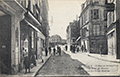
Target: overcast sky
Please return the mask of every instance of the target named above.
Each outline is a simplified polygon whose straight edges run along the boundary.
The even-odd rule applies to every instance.
[[[85,0],[48,0],[49,6],[49,20],[50,32],[50,36],[53,35],[57,34],[59,35],[64,39],[66,39],[66,29],[69,24],[70,21],[71,23],[74,19],[78,18],[76,17],[79,16],[81,11],[81,5],[84,1],[85,3]]]

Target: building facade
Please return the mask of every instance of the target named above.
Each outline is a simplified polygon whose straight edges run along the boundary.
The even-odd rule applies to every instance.
[[[87,52],[87,51],[91,53],[98,53],[107,54],[107,39],[106,35],[107,23],[107,11],[109,10],[109,6],[106,5],[106,0],[86,0],[86,2],[81,5],[82,9],[82,11],[79,18],[80,20],[80,34],[81,46],[83,47],[83,51]],[[113,9],[112,5],[111,8],[112,9]]]
[[[70,49],[70,46],[76,44],[77,43],[76,40],[80,35],[80,31],[79,33],[80,28],[79,24],[79,20],[75,20],[72,22],[70,22],[66,30],[67,36],[67,41],[68,49]]]
[[[43,17],[43,13],[41,13],[41,10],[45,9],[41,7],[48,6],[47,2],[46,2],[43,0],[15,0],[11,1],[7,0],[3,0],[1,1],[0,2],[0,24],[1,28],[0,31],[2,31],[0,34],[0,52],[1,50],[0,57],[0,73],[9,74],[15,74],[21,70],[23,69],[23,47],[29,54],[29,59],[33,53],[36,57],[36,59],[39,59],[39,55],[40,56],[42,55],[40,53],[45,45],[45,39],[46,37],[43,31],[43,30],[42,26],[46,26],[41,23],[44,22]],[[47,11],[48,11],[48,9],[44,10]],[[48,30],[47,28],[46,31]],[[46,12],[45,14],[47,14]],[[48,24],[47,25],[48,27]]]
[[[52,35],[49,39],[50,46],[54,46],[60,44],[61,44],[62,38],[58,35]]]
[[[119,13],[120,9],[119,11],[120,7],[119,9],[120,5],[119,7],[120,3],[120,0],[116,0],[112,1],[111,0],[107,0],[107,4],[113,4],[114,6],[114,10],[111,10],[107,12],[107,34],[108,48],[108,55],[112,56],[114,58],[119,59],[120,57],[119,58],[120,53],[119,50],[119,32],[120,34],[119,29],[120,29],[119,26],[120,26],[119,22],[120,16],[119,15],[120,11]]]

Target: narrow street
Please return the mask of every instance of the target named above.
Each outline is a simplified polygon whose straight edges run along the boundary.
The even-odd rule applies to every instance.
[[[55,76],[53,75],[58,76],[75,76],[86,75],[90,75],[80,66],[83,65],[82,63],[78,61],[73,59],[67,54],[63,52],[61,56],[58,55],[58,54],[54,56],[53,54],[51,57],[45,65],[44,67],[43,65],[43,67],[39,72],[37,76],[49,76],[47,75],[51,76]]]
[[[0,0],[0,77],[37,77],[35,76],[42,77],[47,76],[51,77],[56,76],[54,77],[63,76],[71,77],[78,76],[76,77],[85,76],[112,76],[110,77],[116,76],[120,77],[120,41],[119,37],[120,31],[120,0]]]

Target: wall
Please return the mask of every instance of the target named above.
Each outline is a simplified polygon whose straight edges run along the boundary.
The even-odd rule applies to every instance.
[[[117,59],[120,59],[120,55],[119,57],[120,53],[120,46],[119,48],[120,44],[120,35],[119,37],[120,31],[120,0],[116,0],[116,18],[117,22],[116,27],[117,37],[116,35],[117,39]]]
[[[115,35],[116,37],[116,32],[115,31],[111,32],[108,36],[108,55],[112,55],[115,59],[116,57],[116,40]]]
[[[9,15],[3,15],[5,16],[1,16],[0,19],[0,54],[1,60],[0,58],[1,64],[0,62],[1,65],[0,70],[1,68],[1,73],[3,73],[10,74],[11,72],[11,16]]]

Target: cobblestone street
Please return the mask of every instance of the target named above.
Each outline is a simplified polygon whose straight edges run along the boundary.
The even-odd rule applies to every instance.
[[[55,76],[53,75],[58,76],[76,76],[80,75],[78,76],[83,75],[90,75],[81,67],[82,63],[78,61],[71,58],[68,54],[64,53],[60,56],[57,55],[55,56],[52,55],[52,56],[45,65],[46,66],[42,66],[44,67],[39,71],[38,76],[49,76],[47,75],[51,76]]]

